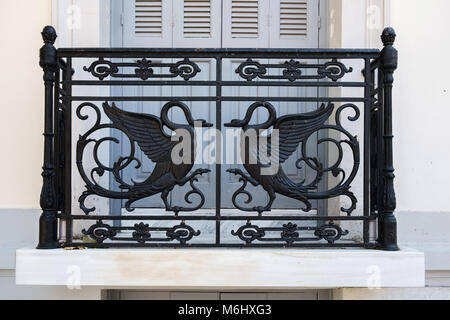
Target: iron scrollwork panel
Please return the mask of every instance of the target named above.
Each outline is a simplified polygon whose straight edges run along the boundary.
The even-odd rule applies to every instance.
[[[304,211],[309,212],[312,207],[310,200],[315,199],[328,199],[346,195],[351,201],[351,206],[347,208],[341,208],[341,211],[349,215],[356,209],[357,199],[351,190],[351,184],[356,176],[360,165],[360,149],[357,137],[352,135],[342,126],[340,117],[343,110],[349,108],[355,112],[354,116],[348,116],[349,121],[359,120],[360,112],[357,106],[351,103],[340,106],[335,113],[335,125],[327,123],[335,108],[333,104],[323,105],[316,111],[309,113],[287,115],[278,117],[275,108],[269,102],[256,102],[250,106],[244,119],[236,119],[224,125],[228,127],[241,128],[241,155],[244,155],[243,165],[247,173],[239,169],[229,169],[228,172],[239,176],[242,186],[234,193],[232,200],[235,207],[243,211],[257,212],[261,214],[266,211],[270,211],[277,194],[298,200],[305,205]],[[337,159],[335,163],[329,166],[324,165],[318,158],[308,157],[306,145],[311,136],[321,130],[336,131],[346,138],[339,140],[330,137],[319,139],[317,144],[329,143],[334,144],[338,151]],[[296,151],[300,144],[302,157],[295,162],[298,169],[303,162],[317,174],[311,183],[304,182],[296,183],[289,179],[281,165]],[[269,196],[269,201],[266,206],[246,207],[239,204],[237,200],[239,196],[246,197],[244,204],[252,203],[252,196],[246,188],[249,182],[254,186],[262,186]],[[261,140],[263,132],[270,128],[276,129],[278,133],[277,151],[272,147],[274,143],[273,133],[264,139],[267,144],[251,144],[247,139],[247,132],[252,131],[257,135],[257,141]],[[318,186],[324,175],[329,172],[336,178],[341,177],[339,184],[325,191],[317,191]],[[344,155],[343,143],[349,146],[353,157],[353,167],[349,175],[341,167]],[[265,108],[269,113],[269,118],[264,124],[249,124],[253,114],[258,108]],[[275,163],[279,166],[276,171],[269,174],[262,174],[263,170]],[[272,153],[276,156],[271,159],[267,157]]]
[[[251,223],[249,220],[246,224],[240,227],[236,231],[232,230],[232,235],[237,237],[247,244],[251,244],[256,241],[265,242],[286,242],[287,245],[291,245],[297,242],[307,242],[324,240],[331,244],[333,244],[344,236],[348,235],[348,231],[343,229],[338,225],[331,221],[321,226],[315,227],[301,227],[296,224],[290,222],[280,227],[260,227]],[[301,232],[312,232],[314,237],[301,236]],[[280,235],[277,237],[267,237],[267,235],[273,233]]]
[[[86,189],[79,198],[80,207],[86,215],[96,210],[95,206],[90,208],[85,205],[85,201],[89,196],[94,195],[112,199],[126,199],[125,208],[129,211],[133,211],[132,204],[141,199],[159,194],[164,202],[167,211],[173,211],[177,216],[180,211],[194,211],[202,207],[205,201],[204,195],[195,185],[198,176],[209,173],[209,169],[198,169],[191,173],[195,158],[195,146],[191,146],[191,159],[190,163],[174,164],[171,157],[173,148],[179,143],[163,131],[164,126],[174,131],[182,129],[191,134],[191,143],[194,144],[194,121],[205,127],[213,126],[204,120],[194,120],[187,106],[181,102],[169,102],[162,108],[160,117],[148,114],[142,114],[127,112],[105,102],[102,109],[112,123],[102,123],[100,110],[94,103],[82,103],[77,109],[77,117],[82,120],[88,120],[88,115],[82,115],[83,108],[91,108],[96,114],[95,124],[87,132],[80,136],[77,145],[76,159],[79,172],[86,185]],[[98,154],[100,146],[106,142],[119,144],[120,142],[117,138],[111,137],[94,138],[94,133],[104,129],[117,129],[125,135],[131,144],[130,155],[122,156],[109,167],[101,162]],[[127,183],[122,178],[121,172],[134,163],[137,170],[141,165],[140,160],[135,156],[136,150],[136,144],[151,161],[155,163],[155,168],[144,182],[135,182]],[[185,195],[185,202],[192,204],[191,196],[198,195],[200,200],[197,206],[191,208],[175,206],[171,206],[168,200],[168,196],[175,186],[182,186],[189,183],[192,189]],[[110,172],[119,185],[120,191],[109,190],[98,183],[96,176],[102,177],[106,172]],[[186,117],[188,124],[178,124],[171,121],[168,115],[169,110],[175,107],[181,108]],[[86,147],[93,143],[93,158],[96,166],[87,173],[83,161],[86,151]]]
[[[136,224],[132,227],[120,227],[112,226],[103,222],[101,219],[87,229],[85,229],[81,232],[99,244],[103,243],[107,240],[116,241],[133,241],[142,244],[149,242],[166,242],[177,241],[183,245],[195,237],[199,236],[201,232],[199,230],[195,230],[183,221],[179,224],[172,227],[150,227],[149,224],[140,223]],[[155,233],[158,234],[164,233],[166,237],[155,236]],[[129,231],[130,236],[119,236],[127,233],[123,232]]]
[[[187,58],[174,63],[170,63],[154,62],[145,58],[132,62],[113,62],[102,57],[95,61],[88,67],[84,67],[83,70],[90,73],[95,77],[102,80],[109,76],[113,78],[135,78],[145,80],[152,78],[175,78],[180,77],[187,81],[197,75],[201,70],[198,65]],[[163,68],[168,69],[169,73],[155,73],[155,68]],[[128,73],[125,71],[131,68],[134,68],[134,73]]]
[[[277,80],[278,79],[285,79],[293,82],[297,80],[317,80],[327,78],[336,81],[345,76],[345,74],[353,71],[352,67],[348,68],[341,62],[337,61],[337,59],[332,59],[332,60],[322,64],[314,64],[302,63],[292,59],[281,64],[266,64],[260,63],[250,58],[239,65],[235,72],[242,78],[251,81],[258,78],[263,79]],[[269,69],[282,69],[282,75],[269,75]],[[305,69],[316,69],[316,74],[310,75],[304,74]]]

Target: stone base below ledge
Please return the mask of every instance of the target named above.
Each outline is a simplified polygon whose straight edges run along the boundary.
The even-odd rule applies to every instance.
[[[175,249],[90,249],[70,251],[61,249],[49,250],[25,249],[16,250],[16,284],[21,285],[65,285],[98,286],[106,288],[130,288],[200,290],[204,289],[249,290],[272,290],[318,288],[362,288],[370,286],[378,286],[384,288],[423,287],[425,282],[424,254],[420,252],[411,250],[391,252],[357,249],[335,249],[331,250],[307,249]]]

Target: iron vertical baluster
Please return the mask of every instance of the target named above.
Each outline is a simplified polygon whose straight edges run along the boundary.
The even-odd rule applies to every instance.
[[[375,71],[377,67],[372,67],[370,74],[371,80],[373,84],[371,98],[375,99],[376,94],[378,96],[371,105],[370,114],[371,127],[370,138],[370,216],[374,217],[376,215],[377,207],[377,163],[378,131],[378,112],[380,103],[379,102],[379,95],[376,93],[380,91],[379,85],[375,90],[376,77],[375,79]]]
[[[379,117],[381,104],[380,101],[380,97],[379,74],[375,78],[375,72],[379,67],[379,61],[374,61],[370,74],[372,84],[372,89],[371,98],[376,99],[371,105],[370,116],[371,123],[370,142],[370,206],[369,239],[370,243],[375,243],[377,239],[377,220],[376,220],[378,208],[378,197],[377,199],[379,182],[378,171],[379,165],[378,161],[379,155],[379,133]],[[377,84],[376,90],[375,88],[375,84]]]
[[[54,28],[50,26],[46,26],[42,32],[42,37],[45,43],[40,50],[40,65],[44,72],[45,93],[44,142],[44,159],[42,176],[43,178],[43,184],[40,199],[40,205],[43,211],[39,223],[39,240],[38,249],[53,249],[59,247],[57,233],[58,229],[57,224],[57,197],[55,187],[54,145],[53,106],[53,88],[55,80],[55,73],[58,69],[57,56],[57,49],[53,46],[57,36]]]
[[[216,141],[216,206],[216,237],[215,241],[217,245],[220,244],[221,230],[220,231],[221,225],[220,217],[221,215],[221,189],[222,181],[221,183],[222,153],[222,141],[217,138]],[[222,96],[222,65],[223,61],[221,57],[217,57],[216,60],[216,96],[218,97]],[[220,99],[217,99],[216,104],[216,131],[217,129],[220,133],[222,129],[222,103]]]
[[[397,67],[398,55],[397,51],[393,46],[396,36],[395,31],[391,28],[385,28],[381,36],[384,47],[380,56],[380,68],[383,72],[384,94],[384,131],[383,135],[384,147],[384,166],[383,171],[384,181],[382,193],[382,207],[380,211],[379,222],[380,229],[379,232],[379,242],[381,249],[388,251],[398,251],[397,238],[397,223],[394,214],[396,207],[396,199],[394,185],[393,148],[392,115],[392,100],[393,74]]]
[[[55,178],[55,188],[57,195],[57,208],[58,212],[63,210],[64,196],[62,188],[63,184],[63,176],[61,173],[63,164],[62,160],[60,156],[62,148],[61,141],[61,137],[63,133],[63,128],[61,122],[63,116],[63,112],[60,107],[59,100],[59,94],[60,72],[61,70],[58,63],[58,68],[55,74],[55,83],[53,99],[54,103],[53,115],[54,131],[54,162],[56,175]]]
[[[370,164],[371,158],[370,154],[371,146],[371,111],[373,103],[370,99],[372,98],[373,86],[373,76],[372,78],[370,59],[366,58],[364,61],[365,65],[364,70],[364,77],[366,85],[364,91],[364,96],[366,100],[364,104],[364,167],[363,172],[364,188],[363,194],[364,216],[370,216]],[[363,236],[365,245],[368,246],[369,244],[369,222],[366,220],[364,220],[363,225]]]
[[[72,170],[72,102],[66,98],[72,96],[72,86],[71,82],[74,71],[72,68],[72,58],[68,57],[66,61],[66,67],[63,73],[64,84],[63,87],[64,94],[62,103],[64,107],[64,125],[65,129],[64,142],[64,186],[66,196],[65,199],[63,216],[65,220],[66,236],[66,243],[72,243],[72,233],[71,204],[72,185],[71,180]]]
[[[66,196],[64,187],[65,183],[64,174],[64,151],[65,147],[64,134],[64,110],[60,101],[61,87],[60,89],[61,75],[61,69],[64,73],[64,64],[58,59],[58,68],[55,74],[54,99],[54,116],[54,161],[56,177],[55,178],[55,188],[57,196],[57,212],[64,212],[65,195]],[[65,228],[65,221],[62,219],[59,220],[59,239],[62,243],[66,241]]]
[[[384,85],[383,81],[384,77],[383,72],[379,65],[378,70],[378,90],[377,127],[377,168],[376,172],[377,178],[377,198],[376,202],[377,204],[376,209],[378,221],[377,227],[378,235],[377,242],[380,243],[379,234],[380,226],[380,213],[382,209],[383,205],[383,197],[382,192],[384,184],[384,176],[383,172],[384,164],[384,150],[385,148],[383,139],[384,131]]]

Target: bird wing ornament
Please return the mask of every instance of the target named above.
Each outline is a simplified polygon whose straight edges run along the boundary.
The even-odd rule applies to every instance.
[[[171,154],[172,150],[177,143],[176,141],[171,141],[171,136],[167,135],[163,130],[163,125],[160,118],[149,114],[141,114],[124,111],[116,107],[114,103],[110,106],[105,102],[103,106],[105,113],[112,122],[116,126],[129,135],[132,140],[136,141],[139,146],[146,156],[155,163],[171,161]]]
[[[329,104],[327,107],[323,105],[316,111],[304,114],[288,115],[278,118],[274,126],[274,129],[278,129],[279,137],[279,163],[284,163],[297,149],[300,142],[305,141],[313,133],[317,131],[320,127],[324,125],[332,113],[335,105]]]

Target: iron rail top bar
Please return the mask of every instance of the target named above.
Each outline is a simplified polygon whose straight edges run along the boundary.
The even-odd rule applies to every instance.
[[[253,87],[366,87],[368,84],[364,82],[307,82],[306,81],[290,82],[262,81],[256,82],[232,81],[223,81],[219,82],[215,81],[195,81],[189,80],[189,82],[183,81],[159,81],[137,80],[73,80],[71,81],[61,81],[62,84],[68,84],[82,86],[109,86],[113,85],[118,86],[211,86],[211,87],[219,85],[223,87],[232,86]]]
[[[58,51],[58,57],[98,57],[100,56],[129,58],[147,56],[169,55],[172,57],[182,57],[187,55],[212,58],[217,56],[236,57],[245,57],[250,56],[253,58],[277,58],[281,57],[300,58],[325,58],[329,57],[336,58],[378,58],[381,50],[375,49],[293,49],[289,48],[283,49],[266,49],[244,48],[199,48],[195,49],[189,48],[60,48]]]
[[[159,96],[118,96],[114,97],[102,96],[66,96],[61,98],[61,100],[72,101],[182,101],[228,101],[238,101],[281,102],[374,102],[375,98],[343,97],[297,97],[256,97],[235,97],[231,96],[218,98],[213,96],[181,97],[183,96],[174,97],[166,96],[167,97]]]
[[[273,216],[233,216],[221,215],[219,218],[212,213],[209,215],[199,215],[195,216],[181,215],[177,216],[153,215],[140,215],[118,216],[100,216],[72,215],[70,219],[77,220],[102,220],[106,221],[121,220],[129,220],[134,221],[141,220],[156,221],[161,220],[180,221],[184,220],[189,221],[199,221],[203,220],[206,221],[210,220],[215,221],[243,221],[247,220],[262,221],[266,220],[273,221],[370,221],[376,218],[372,216]]]

